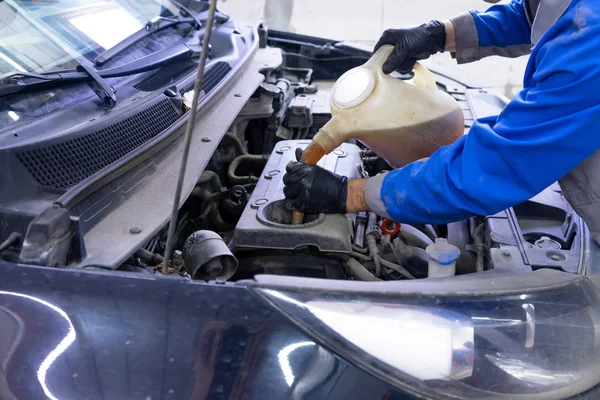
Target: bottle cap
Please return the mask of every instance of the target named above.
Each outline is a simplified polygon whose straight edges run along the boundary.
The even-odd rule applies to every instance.
[[[348,108],[353,107],[363,102],[371,93],[375,85],[375,81],[370,71],[364,68],[358,67],[347,72],[339,78],[334,87],[332,93],[332,101],[335,106],[339,108]]]
[[[448,243],[447,239],[437,238],[434,244],[430,245],[426,248],[426,252],[430,258],[434,260],[438,263],[442,265],[450,265],[458,259],[460,255],[460,251],[457,247],[453,245]]]

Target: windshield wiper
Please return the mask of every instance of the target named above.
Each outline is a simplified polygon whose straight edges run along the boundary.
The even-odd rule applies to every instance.
[[[111,86],[106,83],[103,79],[132,75],[156,69],[171,63],[200,57],[201,45],[181,43],[118,67],[101,70],[97,70],[90,65],[80,65],[75,69],[41,74],[22,72],[14,72],[0,77],[0,97],[12,94],[53,87],[69,83],[84,81],[90,82],[90,86],[108,107],[114,107],[116,100]]]
[[[94,60],[94,65],[98,67],[103,65],[118,55],[143,39],[158,32],[170,27],[182,24],[191,24],[194,29],[200,30],[202,26],[200,19],[190,10],[186,7],[174,0],[169,0],[179,11],[180,16],[166,17],[158,16],[150,20],[143,28],[129,36],[111,48],[98,55]],[[230,17],[226,14],[218,11],[215,16],[215,21],[222,24],[228,21]]]
[[[194,29],[201,30],[202,24],[199,19],[187,8],[174,1],[171,2],[179,9],[180,16],[176,17],[166,17],[158,16],[149,21],[143,28],[129,36],[111,48],[98,55],[94,60],[94,66],[101,66],[146,37],[170,27],[182,24],[191,24]]]

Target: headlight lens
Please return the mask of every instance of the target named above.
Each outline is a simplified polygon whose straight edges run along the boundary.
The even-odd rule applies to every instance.
[[[580,393],[600,383],[600,307],[597,287],[587,280],[582,279],[563,286],[521,295],[490,296],[478,295],[415,296],[342,292],[332,293],[302,290],[257,289],[258,293],[287,316],[320,344],[359,367],[386,381],[415,395],[431,398],[561,399]]]

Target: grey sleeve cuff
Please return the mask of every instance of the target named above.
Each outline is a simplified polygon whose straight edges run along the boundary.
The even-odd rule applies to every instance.
[[[367,179],[365,186],[365,198],[370,210],[381,217],[391,219],[391,218],[388,214],[384,204],[381,198],[381,189],[384,179],[387,175],[387,173],[383,174],[380,174],[374,177]]]
[[[451,19],[455,29],[456,39],[456,52],[452,52],[452,57],[456,59],[459,64],[472,62],[481,59],[479,41],[479,37],[475,20],[471,12],[465,12]]]

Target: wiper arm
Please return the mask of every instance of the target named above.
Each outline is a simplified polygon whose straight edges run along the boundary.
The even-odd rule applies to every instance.
[[[64,84],[83,81],[90,81],[93,90],[103,101],[108,107],[114,107],[116,99],[107,87],[102,79],[132,75],[156,69],[173,62],[192,59],[200,56],[201,46],[181,43],[118,67],[106,69],[99,71],[90,66],[79,66],[74,70],[61,71],[47,74],[40,74],[21,72],[16,72],[0,77],[0,97],[12,94],[45,88],[54,87]],[[107,94],[110,99],[105,98]]]
[[[129,36],[111,48],[103,52],[94,59],[94,66],[101,66],[146,37],[170,27],[182,24],[191,24],[198,31],[202,26],[201,22],[185,7],[180,6],[180,14],[185,17],[156,17],[149,21],[144,28],[143,28]]]

